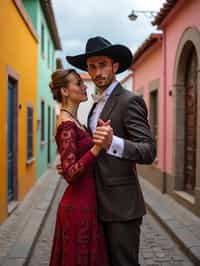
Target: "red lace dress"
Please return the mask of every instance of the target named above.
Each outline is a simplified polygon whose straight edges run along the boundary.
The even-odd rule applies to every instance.
[[[97,218],[95,182],[92,175],[92,167],[96,157],[89,151],[92,145],[92,140],[89,134],[80,128],[72,121],[65,121],[60,124],[57,129],[56,138],[59,153],[61,157],[61,161],[63,172],[63,176],[69,184],[59,204],[58,210],[52,250],[50,262],[50,266],[107,266],[108,264],[105,241],[102,226]]]

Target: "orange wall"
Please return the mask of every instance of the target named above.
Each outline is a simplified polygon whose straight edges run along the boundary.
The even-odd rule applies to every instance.
[[[31,104],[34,109],[34,156],[36,156],[36,117],[37,113],[36,109],[37,83],[37,41],[33,36],[16,8],[12,0],[8,0],[4,1],[0,1],[0,14],[1,36],[0,49],[1,47],[0,60],[0,141],[1,145],[0,162],[1,175],[0,182],[0,224],[7,215],[7,77],[6,66],[8,65],[19,75],[18,98],[18,103],[22,105],[21,111],[18,108],[18,184],[17,188],[18,200],[22,200],[26,193],[33,185],[35,181],[35,162],[28,166],[26,164],[26,139],[27,133],[26,126],[27,128],[26,117],[26,105]]]

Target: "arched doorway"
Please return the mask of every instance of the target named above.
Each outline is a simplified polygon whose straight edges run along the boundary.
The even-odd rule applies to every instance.
[[[197,28],[187,28],[181,38],[177,50],[174,71],[174,148],[173,165],[174,189],[188,192],[194,194],[196,188],[200,186],[200,179],[198,162],[200,159],[200,148],[199,150],[200,142],[200,44],[200,34]]]

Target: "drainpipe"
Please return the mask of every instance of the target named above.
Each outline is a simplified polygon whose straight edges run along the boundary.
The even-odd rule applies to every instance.
[[[166,141],[167,132],[166,134],[167,128],[167,89],[167,59],[166,40],[166,33],[164,29],[163,32],[163,94],[164,98],[163,105],[163,124],[164,122],[163,129],[163,180],[162,193],[166,193],[167,189],[166,165],[166,155],[167,139]]]

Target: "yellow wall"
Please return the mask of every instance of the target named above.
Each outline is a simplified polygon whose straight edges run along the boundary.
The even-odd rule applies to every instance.
[[[7,216],[7,77],[6,66],[8,65],[19,75],[18,98],[18,103],[22,105],[22,108],[18,110],[18,181],[17,187],[18,201],[22,200],[28,191],[33,185],[36,179],[35,172],[35,162],[28,166],[26,164],[26,133],[27,135],[26,126],[27,128],[26,119],[26,105],[31,104],[34,109],[34,157],[36,157],[36,124],[37,110],[36,106],[37,82],[37,67],[38,53],[37,42],[29,30],[12,0],[7,0],[5,1],[0,1],[0,26],[1,30],[0,53],[0,132],[0,143],[1,147],[0,158],[0,167],[1,171],[0,182],[0,224]]]

